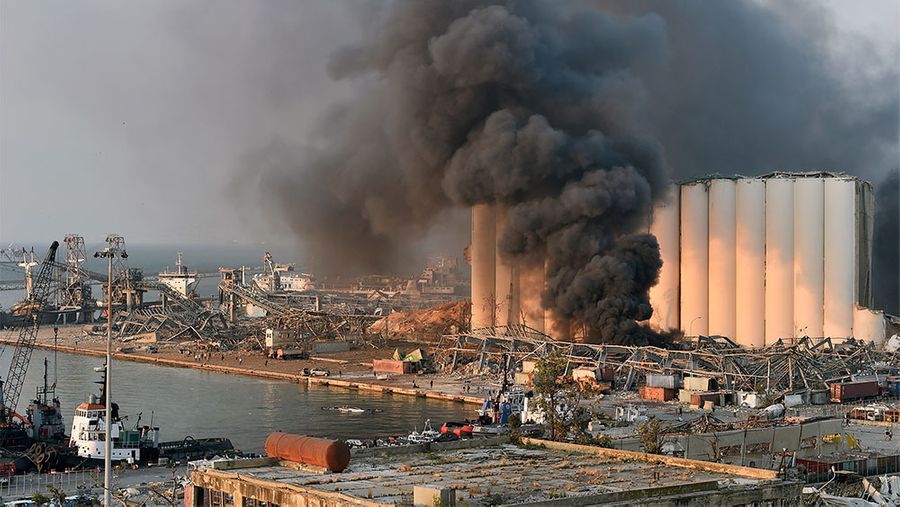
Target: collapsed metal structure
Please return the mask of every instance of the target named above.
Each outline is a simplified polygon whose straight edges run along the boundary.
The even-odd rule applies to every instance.
[[[553,350],[562,350],[572,367],[582,366],[613,369],[621,387],[627,391],[638,385],[647,374],[675,374],[713,378],[725,389],[763,391],[768,393],[785,392],[801,389],[826,389],[828,383],[854,376],[879,375],[891,369],[900,368],[900,353],[875,349],[871,344],[853,339],[843,340],[799,338],[792,343],[781,340],[764,348],[748,349],[720,336],[687,339],[668,349],[652,346],[634,346],[580,343],[556,341],[543,333],[523,325],[513,325],[476,329],[470,332],[444,335],[438,350],[438,363],[451,372],[465,362],[476,362],[479,373],[509,357],[516,362],[540,358]]]
[[[223,295],[229,299],[229,305],[233,306],[235,299],[251,304],[266,311],[273,326],[279,329],[293,331],[298,338],[307,340],[322,339],[344,340],[350,337],[364,336],[369,325],[380,318],[378,315],[356,313],[346,311],[347,307],[332,305],[329,311],[319,311],[322,306],[319,296],[314,295],[294,296],[295,301],[290,305],[274,301],[265,293],[248,285],[223,282],[220,286]]]

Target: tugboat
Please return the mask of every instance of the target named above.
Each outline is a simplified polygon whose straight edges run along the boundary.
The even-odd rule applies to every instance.
[[[190,435],[179,441],[159,442],[160,428],[140,424],[140,414],[133,430],[126,429],[123,418],[119,418],[119,406],[112,402],[111,411],[111,427],[112,444],[111,461],[115,463],[126,462],[130,464],[151,463],[163,458],[170,460],[201,459],[223,454],[236,452],[229,439],[220,437],[195,439]],[[88,400],[76,408],[69,445],[77,454],[80,461],[77,466],[88,464],[102,464],[105,456],[106,425],[105,420],[105,367],[99,367],[94,370],[103,373],[103,379],[98,383],[102,385],[100,396],[90,395]]]
[[[107,434],[107,425],[105,419],[105,369],[104,367],[101,393],[99,397],[92,394],[87,401],[76,408],[71,431],[70,445],[85,462],[103,464],[105,456],[105,441]],[[131,430],[126,429],[123,421],[119,416],[119,406],[112,402],[111,411],[112,422],[109,433],[112,439],[111,458],[112,463],[126,462],[130,464],[145,463],[159,459],[159,427],[137,426]]]

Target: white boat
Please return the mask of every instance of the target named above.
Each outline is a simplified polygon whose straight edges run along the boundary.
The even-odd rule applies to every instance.
[[[80,404],[76,409],[71,431],[70,446],[76,449],[78,456],[101,464],[105,457],[105,440],[106,434],[105,405],[93,396],[88,402]],[[144,462],[155,459],[158,455],[157,444],[158,446],[159,429],[145,426],[132,430],[127,430],[117,413],[117,406],[113,404],[113,422],[110,433],[112,438],[111,460],[115,463],[123,461],[130,463]]]
[[[100,464],[104,462],[105,455],[105,441],[107,434],[107,426],[105,418],[105,392],[101,391],[101,396],[90,395],[88,401],[79,405],[75,411],[69,444],[74,448],[78,456],[88,461]],[[109,427],[109,434],[112,439],[110,458],[113,463],[123,462],[136,463],[156,460],[159,454],[159,428],[140,426],[130,430],[126,429],[123,421],[118,414],[118,405],[113,403],[111,409],[112,423]],[[105,386],[105,380],[101,385]]]
[[[354,414],[367,412],[367,410],[362,408],[345,406],[335,406],[331,407],[322,407],[322,410],[329,410],[336,411],[342,413],[352,413]]]
[[[416,429],[406,438],[409,442],[414,444],[429,443],[434,441],[441,435],[439,431],[433,430],[430,423],[430,419],[426,419],[422,432],[420,434]]]

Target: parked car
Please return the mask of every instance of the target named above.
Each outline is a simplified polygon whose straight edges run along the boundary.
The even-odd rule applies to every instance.
[[[330,376],[330,372],[328,369],[320,368],[305,368],[301,371],[303,375],[325,377]]]

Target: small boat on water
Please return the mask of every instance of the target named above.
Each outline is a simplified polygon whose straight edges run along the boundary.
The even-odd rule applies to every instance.
[[[426,419],[423,429],[421,433],[416,429],[406,438],[410,443],[417,444],[434,442],[436,440],[441,436],[441,432],[433,430],[431,426],[430,419]]]
[[[384,411],[381,409],[366,409],[357,407],[343,406],[332,406],[330,407],[321,407],[322,411],[323,410],[335,411],[341,413],[355,414],[368,413],[381,413]]]

